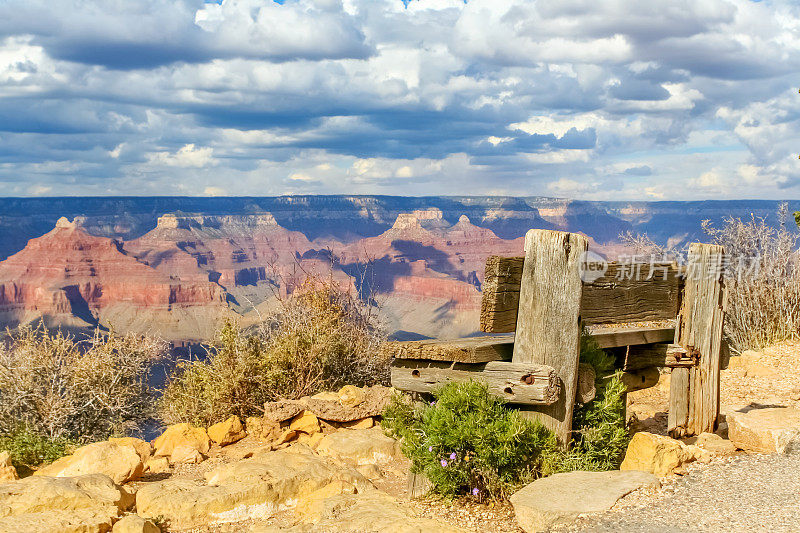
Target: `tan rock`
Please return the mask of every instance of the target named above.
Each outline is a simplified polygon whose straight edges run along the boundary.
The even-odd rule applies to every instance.
[[[12,463],[9,451],[0,451],[0,484],[11,482],[19,479],[18,473]]]
[[[603,512],[611,508],[620,498],[640,488],[661,486],[658,478],[651,474],[638,471],[622,471],[592,472],[577,471],[557,474],[536,480],[511,496],[510,501],[513,506],[517,523],[527,533],[536,533],[550,530],[553,526],[571,523],[580,515]]]
[[[313,449],[317,449],[316,448],[325,436],[322,432],[310,435],[306,434],[300,434],[297,440],[298,443],[306,445]]]
[[[371,481],[374,481],[383,478],[383,473],[380,467],[373,463],[366,463],[368,464],[359,465],[355,467],[358,472]]]
[[[771,378],[779,376],[779,372],[775,368],[758,363],[752,363],[745,368],[745,376],[752,378]]]
[[[193,448],[203,455],[207,455],[211,445],[211,441],[204,428],[193,427],[186,423],[182,423],[168,427],[163,434],[156,439],[153,443],[155,450],[154,457],[169,457],[171,462],[178,462],[171,458],[174,450],[180,446],[188,446]]]
[[[386,493],[375,490],[353,494],[343,494],[322,500],[318,507],[319,520],[314,524],[302,524],[283,530],[270,525],[257,525],[250,529],[251,533],[273,533],[279,531],[294,533],[351,533],[355,532],[384,533],[466,533],[462,529],[443,520],[416,517],[408,508]]]
[[[292,418],[304,411],[306,407],[304,403],[296,400],[279,400],[281,401],[270,402],[266,402],[264,406],[264,418],[278,422],[283,422]]]
[[[800,409],[785,407],[776,408],[752,409],[728,412],[726,418],[728,425],[728,435],[732,443],[739,449],[752,452],[767,453],[800,454]]]
[[[683,443],[669,437],[645,432],[641,432],[634,435],[627,449],[625,457],[619,469],[624,471],[629,470],[647,472],[660,476],[664,476],[675,472],[686,463],[694,461],[695,457],[691,450],[687,450]]]
[[[324,509],[323,504],[324,500],[331,497],[343,494],[352,494],[356,493],[356,488],[354,484],[341,480],[337,480],[313,492],[298,502],[295,510],[295,514],[298,520],[304,523],[312,523],[320,520]]]
[[[299,435],[297,431],[286,428],[281,434],[277,440],[272,443],[276,446],[285,444],[296,439]]]
[[[343,406],[350,407],[354,407],[363,403],[366,399],[366,395],[363,389],[351,385],[343,386],[338,393],[338,399]]]
[[[221,446],[226,446],[244,438],[247,434],[238,416],[235,415],[222,422],[215,424],[208,428],[207,432],[209,437],[215,442]]]
[[[312,412],[306,410],[301,413],[291,420],[289,427],[290,430],[300,433],[305,433],[310,435],[321,431],[318,419]]]
[[[150,458],[145,465],[145,472],[154,474],[165,473],[170,472],[170,466],[169,459],[165,457]]]
[[[281,436],[282,430],[279,422],[269,418],[249,417],[246,422],[248,435],[262,441],[269,442],[276,440]]]
[[[114,524],[112,533],[161,533],[160,527],[150,520],[146,520],[136,515],[127,515]]]
[[[175,464],[198,464],[205,460],[207,456],[203,454],[196,448],[192,445],[180,445],[174,448],[168,462]]]
[[[109,442],[116,444],[133,446],[141,458],[143,463],[146,463],[152,455],[153,449],[150,443],[141,439],[133,437],[127,437],[115,438],[113,437],[108,439]]]
[[[349,422],[380,415],[391,400],[392,388],[377,385],[360,389],[364,395],[364,400],[355,405],[344,405],[340,399],[336,401],[307,398],[303,400],[307,409],[313,412],[319,419],[336,422]]]
[[[340,428],[353,429],[369,429],[375,426],[374,418],[368,417],[363,419],[351,422],[340,423]]]
[[[312,399],[323,401],[327,401],[340,402],[341,400],[340,395],[334,392],[327,391],[323,392],[311,396]]]
[[[58,478],[42,476],[33,476],[0,486],[0,533],[17,533],[30,531],[79,533],[97,533],[110,531],[115,520],[134,503],[130,494],[113,482],[110,477],[102,474],[92,474],[73,477]]]
[[[705,432],[698,436],[695,444],[699,447],[707,451],[713,455],[718,455],[722,456],[734,454],[736,451],[736,447],[730,440],[724,439],[717,434]]]
[[[363,430],[346,430],[326,435],[317,446],[316,451],[321,455],[333,457],[352,465],[383,464],[401,457],[399,442],[385,435],[380,428],[372,428]]]
[[[71,477],[89,474],[104,474],[110,477],[115,483],[119,484],[138,479],[144,471],[144,464],[141,457],[134,446],[130,444],[121,444],[114,442],[103,441],[87,445],[79,448],[71,455],[59,459],[51,464],[36,471],[33,476]]]
[[[147,518],[162,516],[177,530],[222,522],[267,518],[282,510],[293,508],[298,502],[317,490],[337,481],[353,484],[359,490],[365,490],[372,484],[360,474],[346,465],[318,456],[303,446],[292,446],[298,450],[282,450],[258,454],[248,459],[216,467],[205,475],[205,483],[187,479],[170,479],[145,485],[139,489],[136,497],[137,511],[140,516]]]

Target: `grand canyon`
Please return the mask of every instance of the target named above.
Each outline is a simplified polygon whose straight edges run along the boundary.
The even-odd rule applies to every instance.
[[[176,344],[208,341],[225,318],[245,325],[256,323],[278,298],[288,296],[308,275],[329,277],[374,302],[389,333],[396,338],[453,337],[474,334],[479,308],[484,263],[488,255],[521,255],[524,233],[534,227],[585,233],[598,253],[612,257],[621,252],[620,235],[625,232],[646,233],[658,243],[678,246],[702,238],[701,220],[719,223],[725,216],[763,216],[776,225],[777,201],[636,202],[585,202],[551,198],[471,197],[297,196],[266,198],[96,198],[0,199],[0,325],[8,328],[37,321],[78,332],[96,328],[155,333]]]

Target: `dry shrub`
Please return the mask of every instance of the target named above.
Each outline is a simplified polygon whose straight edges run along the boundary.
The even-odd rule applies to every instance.
[[[729,290],[728,309],[726,314],[725,331],[733,350],[758,349],[784,340],[797,338],[800,333],[800,271],[798,267],[797,235],[789,231],[786,226],[788,213],[787,206],[782,204],[778,213],[779,224],[777,228],[769,225],[764,218],[752,216],[749,220],[730,217],[725,219],[721,228],[716,228],[708,221],[704,221],[703,228],[715,243],[723,245],[730,261],[724,277]]]
[[[331,281],[312,280],[306,282],[294,296],[281,300],[278,309],[264,320],[258,330],[250,334],[241,331],[230,322],[222,329],[217,344],[203,361],[188,361],[181,363],[169,380],[159,405],[160,416],[168,423],[187,422],[206,425],[222,420],[234,414],[241,418],[262,414],[264,402],[282,398],[295,399],[325,390],[335,390],[346,384],[361,386],[388,382],[388,358],[381,349],[384,337],[368,304]]]
[[[152,391],[148,384],[149,370],[165,352],[165,344],[157,339],[130,334],[122,336],[111,333],[105,337],[96,331],[93,338],[81,341],[61,332],[52,333],[43,326],[36,328],[25,326],[14,332],[9,331],[7,341],[0,344],[0,435],[11,435],[24,431],[54,439],[82,440],[104,438],[112,434],[121,434],[137,428],[151,413]]]

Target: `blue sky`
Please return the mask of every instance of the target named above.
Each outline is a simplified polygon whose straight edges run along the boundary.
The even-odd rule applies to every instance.
[[[146,0],[0,0],[0,196],[83,195],[476,194],[541,195],[606,200],[653,200],[719,198],[800,198],[798,87],[800,68],[800,8],[792,2],[721,0],[650,0],[646,2],[579,0],[365,0],[226,0],[222,2]]]

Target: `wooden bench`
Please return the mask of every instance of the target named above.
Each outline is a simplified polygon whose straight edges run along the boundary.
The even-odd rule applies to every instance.
[[[714,430],[719,409],[719,366],[726,295],[720,274],[725,252],[719,246],[692,244],[685,269],[673,263],[608,263],[606,271],[588,272],[585,262],[588,240],[583,235],[544,230],[530,230],[526,236],[524,257],[488,257],[486,265],[479,329],[492,335],[453,340],[436,340],[393,343],[392,384],[399,389],[424,393],[448,382],[475,379],[487,383],[490,392],[505,399],[552,429],[565,446],[569,441],[574,406],[579,390],[579,353],[581,329],[583,325],[601,348],[613,350],[629,390],[655,385],[659,367],[671,367],[669,430],[676,437]]]

